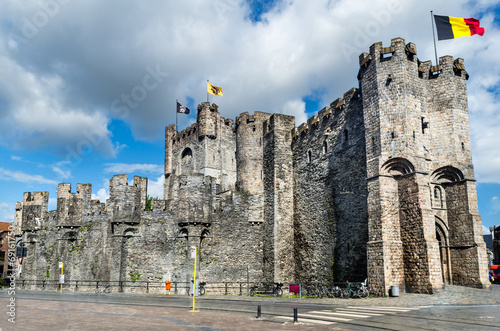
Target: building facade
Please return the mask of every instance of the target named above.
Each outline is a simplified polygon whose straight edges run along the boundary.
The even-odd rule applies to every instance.
[[[153,201],[151,210],[146,210],[147,178],[135,176],[131,186],[126,175],[116,175],[110,181],[110,195],[105,204],[91,198],[91,185],[78,184],[76,193],[71,193],[71,184],[59,184],[56,211],[47,211],[48,194],[44,192],[25,193],[22,202],[16,204],[17,233],[29,250],[23,264],[23,277],[30,279],[57,279],[57,262],[64,262],[66,279],[128,281],[132,279],[189,281],[192,273],[189,252],[192,246],[198,247],[200,279],[207,281],[244,281],[248,271],[252,282],[296,282],[361,281],[368,277],[370,292],[385,296],[393,284],[413,293],[435,293],[447,283],[488,289],[486,250],[478,208],[470,143],[466,83],[468,76],[462,59],[442,56],[438,67],[418,59],[415,45],[396,37],[387,48],[380,43],[372,44],[369,53],[360,54],[359,86],[349,91],[298,127],[293,116],[260,112],[240,114],[235,121],[223,118],[216,104],[202,103],[197,108],[197,122],[179,133],[173,124],[165,128],[165,179],[163,200]]]

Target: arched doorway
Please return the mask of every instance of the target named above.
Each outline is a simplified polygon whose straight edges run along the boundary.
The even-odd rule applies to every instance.
[[[436,231],[436,238],[439,243],[440,261],[442,277],[444,284],[451,284],[451,265],[450,258],[449,245],[448,232],[446,226],[443,221],[436,217],[436,221],[435,225]]]

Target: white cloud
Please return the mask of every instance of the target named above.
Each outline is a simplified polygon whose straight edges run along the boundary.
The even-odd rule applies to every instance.
[[[13,222],[15,213],[14,206],[4,202],[0,202],[0,222]]]
[[[102,188],[98,190],[97,194],[92,194],[92,199],[99,199],[101,203],[105,203],[106,201],[109,197],[109,191],[104,188]]]
[[[62,170],[60,167],[54,166],[53,165],[52,169],[54,172],[58,174],[61,179],[66,179],[71,177],[71,171],[69,170]]]
[[[136,172],[145,172],[157,174],[163,172],[163,166],[154,164],[135,164],[113,163],[109,163],[105,164],[106,168],[103,170],[106,172],[116,174],[128,174]]]
[[[487,227],[483,225],[482,227],[483,229],[483,235],[487,235],[492,233],[491,232]]]
[[[164,177],[163,175],[159,177],[154,181],[148,180],[148,195],[152,197],[158,197],[159,199],[163,199],[163,193]]]
[[[13,181],[30,184],[47,184],[56,185],[59,183],[54,180],[48,179],[40,175],[33,175],[29,174],[19,171],[11,171],[0,167],[0,180]]]
[[[58,174],[60,179],[66,179],[71,178],[71,170],[69,170],[66,166],[71,163],[68,161],[64,160],[51,165],[52,170],[57,174]]]

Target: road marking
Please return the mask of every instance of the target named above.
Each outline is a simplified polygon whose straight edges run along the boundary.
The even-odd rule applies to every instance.
[[[335,310],[339,312],[352,313],[361,313],[361,314],[375,317],[376,316],[382,316],[386,313],[380,312],[371,312],[363,310],[364,311],[358,311],[354,309],[343,308],[339,308]]]
[[[309,319],[304,318],[300,318],[299,322],[302,323],[319,324],[326,325],[330,325],[335,323],[333,322],[323,321],[319,320]],[[289,321],[293,321],[293,317],[281,316],[277,316],[276,319],[281,319]]]
[[[365,310],[381,312],[386,313],[390,312],[392,313],[403,312],[407,312],[412,310],[419,309],[420,308],[411,308],[391,307],[363,307],[357,306],[359,307],[353,307],[346,307],[349,309]]]
[[[337,308],[330,310],[326,310],[310,311],[298,314],[298,322],[317,324],[329,324],[347,322],[352,320],[396,314],[421,309],[420,307],[415,308],[411,307],[378,307],[356,306],[351,306],[343,308]],[[276,316],[275,319],[290,321],[293,321],[293,318],[288,316]]]
[[[298,314],[299,319],[301,316],[310,317],[321,318],[322,320],[341,321],[348,321],[352,320],[352,318],[350,319],[337,317],[323,316],[319,316],[314,313],[318,313],[316,312],[311,312],[302,314]]]
[[[336,312],[326,311],[316,311],[313,313],[329,315],[334,315],[349,316],[354,317],[365,318],[375,316],[380,316],[383,314],[368,314],[362,313],[364,314],[357,314],[355,311],[354,313],[349,311],[338,312],[338,310],[334,311]],[[312,313],[314,312],[309,312]]]

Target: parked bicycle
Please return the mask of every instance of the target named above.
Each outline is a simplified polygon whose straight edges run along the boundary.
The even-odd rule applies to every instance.
[[[279,297],[283,295],[283,292],[282,288],[284,284],[282,283],[274,283],[272,294],[273,296],[277,296]],[[261,293],[264,294],[269,293],[269,287],[267,287],[267,291],[258,291],[258,285],[254,285],[250,287],[250,291],[249,292],[250,296],[254,296]],[[267,286],[264,286],[264,290],[266,287]]]
[[[358,288],[358,292],[357,295],[361,298],[368,298],[369,296],[369,291],[367,287],[367,279],[365,279],[365,281],[360,284],[362,285]]]
[[[331,292],[333,295],[333,297],[342,298],[343,296],[342,289],[338,286],[333,286]]]
[[[316,296],[319,298],[325,297],[332,298],[336,298],[334,297],[341,298],[343,297],[342,290],[337,286],[332,286],[330,289],[328,286],[324,285],[322,285],[318,295]]]
[[[352,287],[351,285],[352,284],[347,281],[347,288],[342,291],[342,293],[344,298],[356,297],[363,298],[367,298],[369,297],[369,293],[368,289],[366,285],[367,283],[367,279],[365,279],[365,281],[360,284],[360,285],[356,287]]]
[[[307,297],[319,297],[321,291],[317,284],[308,284],[303,287],[303,295]]]
[[[199,285],[199,296],[201,296],[205,295],[205,288],[206,282],[200,282]]]
[[[112,286],[109,284],[104,284],[106,285],[102,285],[98,288],[95,291],[96,294],[103,293],[110,293],[112,290]]]
[[[281,283],[274,283],[273,294],[273,296],[281,297],[283,293],[282,286],[285,284]]]
[[[206,282],[199,282],[198,285],[198,296],[203,296],[205,293],[205,288]],[[187,288],[187,293],[190,297],[191,296],[193,295],[192,291],[195,289],[193,288],[189,288],[188,290]],[[190,282],[193,284],[190,284],[194,287],[193,282],[193,281]]]
[[[250,291],[249,292],[250,296],[254,296],[256,295],[258,286],[256,285],[254,285],[250,287]]]

